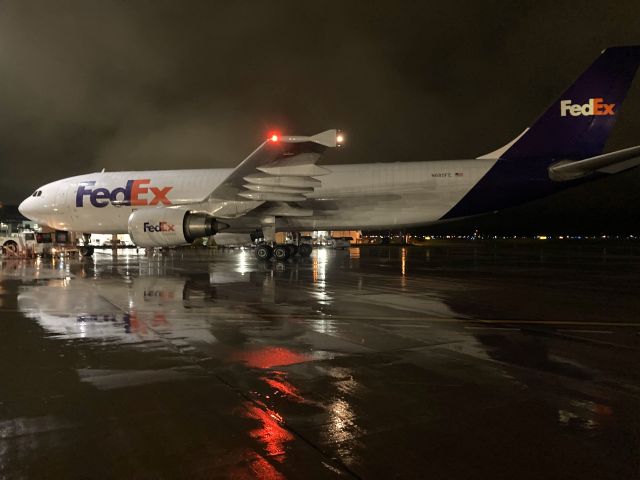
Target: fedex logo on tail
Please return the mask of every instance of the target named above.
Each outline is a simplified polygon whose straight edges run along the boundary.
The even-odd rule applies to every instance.
[[[138,179],[136,180],[128,180],[125,186],[116,188],[112,190],[105,188],[92,188],[96,182],[92,181],[83,182],[77,189],[76,198],[76,207],[83,207],[85,198],[88,197],[90,204],[95,207],[100,208],[106,207],[109,203],[113,204],[124,205],[142,206],[153,205],[171,205],[171,202],[166,195],[174,188],[172,186],[162,187],[156,187],[150,186],[151,181],[148,179]]]
[[[615,115],[614,109],[616,104],[612,103],[609,104],[605,103],[603,98],[591,98],[586,104],[573,104],[571,100],[560,100],[560,111],[562,118],[568,115],[573,116],[611,116]]]

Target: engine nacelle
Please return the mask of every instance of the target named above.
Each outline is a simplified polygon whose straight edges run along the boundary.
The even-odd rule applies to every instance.
[[[213,216],[202,212],[192,212],[184,209],[174,208],[151,208],[134,211],[129,217],[128,224],[128,231],[132,241],[139,247],[161,247],[186,245],[191,243],[198,238],[211,236],[228,226],[217,222]]]

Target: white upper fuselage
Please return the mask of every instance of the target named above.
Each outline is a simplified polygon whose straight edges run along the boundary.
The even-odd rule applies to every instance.
[[[339,165],[322,166],[331,172],[319,178],[323,184],[298,205],[314,211],[313,215],[304,217],[288,217],[279,220],[277,230],[333,230],[346,228],[371,229],[424,225],[438,220],[465,196],[495,163],[495,159],[459,160]],[[134,210],[178,205],[182,208],[207,212],[219,218],[239,218],[229,231],[249,231],[260,226],[259,209],[240,217],[240,208],[234,208],[233,201],[222,202],[206,198],[234,169],[196,169],[189,170],[112,172],[99,172],[62,179],[39,188],[41,194],[27,198],[20,206],[20,211],[30,219],[57,229],[91,233],[127,233],[129,217]],[[238,205],[242,205],[244,199],[238,199]]]

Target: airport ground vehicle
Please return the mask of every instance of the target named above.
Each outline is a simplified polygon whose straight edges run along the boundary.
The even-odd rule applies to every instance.
[[[332,247],[338,249],[344,249],[350,247],[351,243],[353,239],[350,237],[332,237],[331,244]]]
[[[607,48],[584,73],[527,129],[506,145],[488,154],[471,159],[337,165],[316,165],[326,150],[344,144],[344,134],[337,130],[329,130],[313,136],[272,135],[234,169],[214,169],[128,172],[98,172],[64,179],[42,186],[20,205],[20,211],[30,219],[63,230],[98,233],[129,233],[134,244],[144,247],[167,247],[188,244],[199,238],[224,233],[261,234],[265,242],[256,249],[257,258],[285,260],[294,252],[295,248],[275,242],[275,233],[321,230],[376,230],[414,227],[496,211],[550,195],[577,185],[640,166],[640,145],[603,154],[605,144],[619,115],[621,106],[640,63],[640,46]],[[298,253],[304,255],[308,250],[296,241]]]
[[[2,255],[6,257],[11,257],[28,255],[37,253],[37,249],[36,234],[31,231],[23,231],[21,232],[4,236],[0,236],[0,243],[2,250]]]

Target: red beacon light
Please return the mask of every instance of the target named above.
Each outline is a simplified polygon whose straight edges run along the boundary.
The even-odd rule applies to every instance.
[[[269,137],[270,141],[274,142],[278,142],[279,140],[279,135],[274,133]]]

